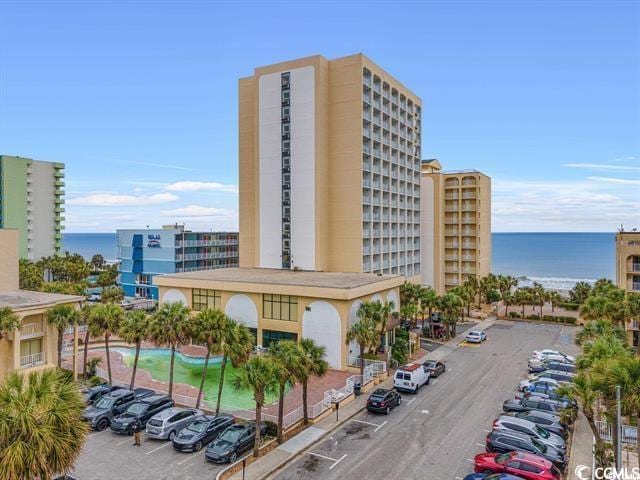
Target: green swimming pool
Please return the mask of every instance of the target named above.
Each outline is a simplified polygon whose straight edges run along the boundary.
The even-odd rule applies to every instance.
[[[149,372],[154,380],[168,382],[171,350],[167,349],[155,348],[153,349],[141,349],[137,368]],[[174,383],[189,384],[199,389],[205,357],[193,357],[184,355],[176,351],[174,367]],[[255,404],[252,391],[238,391],[233,388],[232,382],[237,370],[227,361],[221,402],[226,408],[230,407],[246,409],[255,409]],[[217,399],[222,357],[210,357],[205,383],[204,398],[214,406]],[[135,355],[135,349],[129,348],[115,348],[111,350],[122,354],[124,364],[129,367],[133,366]],[[277,395],[267,395],[267,404],[277,401]]]

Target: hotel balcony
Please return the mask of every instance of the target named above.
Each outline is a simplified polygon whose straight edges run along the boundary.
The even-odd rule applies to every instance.
[[[27,323],[22,325],[20,329],[20,336],[21,340],[24,339],[36,337],[44,335],[45,331],[42,322],[37,322],[35,323]]]
[[[45,364],[45,353],[43,352],[36,353],[20,357],[20,368],[30,368],[36,366]]]
[[[462,198],[465,199],[476,199],[476,193],[474,192],[465,192],[462,194]]]
[[[211,239],[209,240],[176,240],[175,245],[176,248],[188,247],[211,246],[221,246],[238,245],[238,239]]]
[[[445,224],[458,224],[459,222],[459,217],[455,216],[450,216],[446,218],[445,219]]]
[[[476,222],[476,220],[474,216],[469,216],[467,215],[462,217],[462,223],[465,224],[475,224]]]
[[[459,280],[457,276],[453,277],[445,277],[445,285],[459,285]]]

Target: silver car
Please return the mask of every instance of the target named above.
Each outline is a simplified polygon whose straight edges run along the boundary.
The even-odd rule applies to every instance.
[[[493,426],[493,430],[510,430],[525,434],[536,439],[546,445],[566,453],[566,444],[564,439],[558,435],[548,431],[542,427],[528,420],[512,416],[503,415],[494,421]]]
[[[201,410],[177,407],[173,407],[162,411],[155,415],[147,422],[146,429],[147,436],[150,438],[166,440],[173,440],[177,433],[179,432],[194,420],[198,416],[203,414]]]

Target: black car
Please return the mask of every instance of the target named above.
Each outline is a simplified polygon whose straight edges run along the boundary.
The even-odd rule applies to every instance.
[[[234,418],[230,415],[220,415],[216,416],[204,415],[198,417],[185,428],[178,433],[173,439],[173,446],[176,450],[189,452],[198,451],[215,439],[228,427],[234,423]]]
[[[526,411],[522,412],[513,412],[506,414],[530,421],[542,427],[549,432],[557,434],[566,440],[568,437],[567,427],[562,423],[561,418],[557,415],[540,411]]]
[[[232,463],[236,461],[239,455],[249,450],[253,447],[255,439],[256,426],[255,422],[247,422],[249,423],[235,424],[230,426],[222,432],[219,437],[208,445],[205,451],[205,456],[206,460],[218,463]],[[266,430],[266,424],[261,421],[260,428],[260,436],[264,437]]]
[[[446,367],[444,363],[437,361],[429,360],[423,363],[423,367],[429,371],[431,377],[437,377],[446,371]]]
[[[87,388],[82,390],[83,397],[86,405],[92,405],[97,401],[104,395],[113,391],[124,388],[119,386],[110,386],[106,383]]]
[[[573,364],[567,363],[553,362],[545,363],[548,370],[551,370],[561,372],[565,372],[573,374],[577,373],[577,367]]]
[[[537,386],[532,389],[528,389],[523,393],[523,398],[538,397],[555,401],[562,402],[565,407],[576,407],[576,401],[572,400],[565,396],[559,394],[553,389],[548,389],[543,386]]]
[[[563,470],[566,464],[566,458],[562,452],[552,447],[545,445],[536,439],[522,433],[505,430],[494,430],[486,436],[486,449],[488,452],[501,453],[505,453],[513,451],[518,451],[538,455],[552,462],[559,468]]]
[[[117,389],[105,394],[92,405],[86,407],[82,417],[83,420],[89,423],[92,428],[99,431],[105,430],[115,416],[120,414],[126,410],[130,405],[136,401],[154,394],[154,391],[146,388],[137,388],[132,391],[127,389]]]
[[[390,414],[390,410],[401,403],[401,395],[394,389],[376,389],[368,398],[366,407],[369,412]]]
[[[535,375],[539,378],[544,377],[553,379],[559,382],[564,382],[568,383],[573,382],[573,378],[575,377],[575,374],[568,372],[547,369]]]
[[[538,397],[529,397],[529,398],[506,400],[503,404],[503,412],[519,412],[531,410],[537,410],[555,414],[559,414],[565,407],[562,403],[549,399]]]
[[[168,408],[175,406],[175,402],[167,395],[162,394],[147,397],[131,404],[122,414],[115,417],[111,420],[111,430],[117,433],[132,435],[135,424],[140,428],[145,427],[148,420],[156,414]]]

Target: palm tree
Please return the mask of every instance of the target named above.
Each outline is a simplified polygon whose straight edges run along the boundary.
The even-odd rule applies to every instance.
[[[479,282],[478,291],[482,300],[483,298],[486,304],[490,303],[489,295],[491,291],[495,289],[497,281],[496,276],[490,273],[486,276],[481,278]],[[479,300],[478,308],[480,309],[480,302]]]
[[[497,279],[496,285],[500,293],[501,298],[505,306],[505,317],[508,317],[508,308],[510,303],[513,299],[512,289],[517,287],[518,284],[518,280],[512,276],[508,275],[507,276],[499,275]]]
[[[576,334],[575,341],[577,345],[582,346],[602,336],[613,336],[618,338],[624,344],[627,340],[627,336],[624,329],[616,325],[612,324],[609,320],[603,319],[592,321],[588,321],[578,333]]]
[[[104,303],[118,303],[122,301],[124,297],[124,292],[120,287],[114,286],[109,286],[102,289],[101,294],[101,301]]]
[[[59,369],[62,365],[62,356],[64,331],[69,327],[77,323],[79,319],[79,312],[72,305],[56,305],[46,311],[45,316],[47,323],[55,327],[57,331],[57,363]]]
[[[130,385],[130,390],[134,389],[136,375],[139,357],[142,341],[146,339],[149,333],[149,327],[151,323],[151,318],[144,310],[134,310],[127,313],[122,322],[119,329],[118,334],[123,340],[129,343],[134,343],[136,348]]]
[[[191,332],[191,338],[194,343],[204,345],[207,351],[203,367],[200,385],[195,408],[199,408],[202,399],[209,361],[212,350],[217,350],[223,341],[222,334],[228,323],[229,319],[221,310],[208,308],[199,312],[192,323]]]
[[[569,297],[571,302],[576,304],[580,304],[584,303],[591,293],[592,289],[591,285],[586,282],[577,282],[569,293]]]
[[[216,415],[218,415],[220,410],[227,362],[231,362],[232,367],[237,368],[244,364],[249,360],[254,344],[254,338],[249,329],[245,326],[237,322],[232,319],[228,319],[222,334],[222,342],[219,349],[216,353],[223,355],[222,361],[216,406]]]
[[[555,306],[556,306],[564,301],[565,299],[559,292],[555,291],[552,291],[548,293],[548,297],[547,298],[550,303],[551,303],[552,311],[553,313],[555,310]]]
[[[630,350],[625,341],[622,341],[614,335],[609,334],[598,337],[592,341],[583,345],[583,354],[578,357],[576,361],[576,366],[581,370],[585,371],[594,368],[599,362],[602,366],[602,363],[612,359],[618,359],[630,356]]]
[[[303,360],[301,356],[301,351],[296,342],[289,340],[283,340],[273,344],[269,350],[269,355],[277,366],[275,373],[278,385],[278,426],[277,437],[278,443],[283,443],[283,438],[284,399],[287,386],[292,386],[297,376],[300,376],[300,372],[303,365]]]
[[[2,307],[0,310],[0,341],[7,335],[15,330],[20,327],[21,323],[21,319],[14,313],[10,307]]]
[[[299,344],[301,360],[301,368],[297,371],[298,379],[302,385],[303,407],[304,425],[308,425],[308,382],[312,376],[324,376],[328,370],[329,366],[325,359],[326,353],[326,346],[317,345],[312,339],[302,339]],[[374,330],[374,342],[376,341]]]
[[[81,307],[80,314],[80,320],[86,327],[84,341],[84,348],[83,375],[82,373],[83,379],[87,377],[88,348],[90,339],[90,330],[89,324],[91,321],[91,311],[93,306],[87,303]]]
[[[186,343],[189,337],[188,333],[190,317],[190,310],[183,302],[169,302],[163,304],[158,311],[154,314],[149,327],[149,339],[159,345],[165,345],[169,347],[171,351],[169,378],[169,386],[168,395],[172,398],[175,356],[175,351],[178,346]]]
[[[262,411],[265,401],[266,393],[270,393],[275,390],[277,386],[276,371],[276,366],[272,359],[266,356],[257,356],[252,358],[246,363],[242,369],[238,370],[232,382],[233,386],[236,390],[252,390],[255,403],[255,418],[256,422],[255,437],[253,453],[254,457],[258,457],[261,437],[261,431],[260,427]]]
[[[463,302],[462,307],[460,310],[461,320],[464,321],[464,307],[466,306],[469,312],[471,303],[473,303],[474,297],[471,291],[468,287],[462,286],[458,286],[451,290],[451,292],[457,295]]]
[[[424,312],[425,308],[428,312],[429,324],[432,325],[432,321],[431,321],[433,310],[437,305],[438,297],[437,293],[430,287],[425,287],[421,289],[419,297],[420,305],[422,312]]]
[[[375,329],[375,325],[371,319],[367,317],[358,310],[358,316],[361,318],[351,326],[346,335],[346,343],[348,344],[354,341],[359,345],[360,368],[360,374],[364,382],[364,357],[367,347],[377,344],[377,337]]]
[[[10,373],[0,385],[0,432],[2,454],[0,458],[0,478],[9,479],[51,479],[55,474],[68,473],[72,470],[84,444],[88,430],[87,423],[81,420],[85,405],[77,385],[60,370],[53,369],[45,371],[33,372],[26,375],[16,372]]]
[[[522,306],[522,317],[525,318],[525,306],[532,304],[532,296],[528,287],[524,287],[526,288],[521,288],[516,291],[514,295],[514,300],[515,304]]]
[[[531,289],[532,301],[534,305],[539,305],[540,309],[540,319],[544,318],[543,317],[543,307],[546,300],[546,293],[543,285],[535,281]]]
[[[456,327],[459,316],[464,306],[463,301],[458,295],[451,291],[440,297],[440,307],[444,315],[444,319],[448,326],[448,337],[451,338],[455,337]]]
[[[395,310],[395,302],[391,300],[379,303],[379,310],[381,322],[380,333],[380,345],[383,351],[386,345],[385,339],[386,335],[386,327],[388,319]]]
[[[480,285],[478,279],[475,275],[471,274],[463,281],[463,286],[467,287],[474,297],[478,296],[478,309],[480,309],[480,301],[481,303],[480,294],[480,289],[479,291]]]
[[[105,347],[107,361],[108,375],[108,384],[112,385],[112,374],[110,358],[109,343],[110,336],[117,333],[121,323],[124,318],[125,314],[124,310],[120,306],[113,304],[103,304],[95,306],[91,311],[89,325],[90,335],[95,337],[104,335]]]

